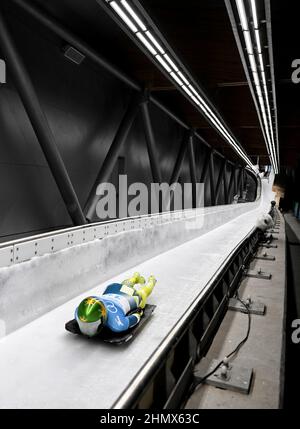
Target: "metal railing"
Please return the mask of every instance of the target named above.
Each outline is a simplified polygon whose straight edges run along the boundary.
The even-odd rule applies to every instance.
[[[248,235],[237,245],[195,300],[191,304],[189,309],[176,324],[154,352],[135,378],[114,404],[112,408],[120,408],[124,409],[133,408],[157,408],[171,409],[180,407],[192,380],[194,365],[205,355],[220,324],[227,310],[229,299],[237,289],[243,274],[244,268],[250,260],[258,243],[258,234],[256,229],[252,229]]]

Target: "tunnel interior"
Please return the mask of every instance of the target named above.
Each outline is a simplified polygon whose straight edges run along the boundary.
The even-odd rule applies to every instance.
[[[299,383],[294,374],[299,354],[295,331],[299,317],[300,166],[299,121],[300,60],[298,53],[297,33],[300,1],[264,0],[84,0],[1,0],[0,9],[0,353],[0,376],[4,381],[0,394],[0,407],[23,408],[57,406],[59,399],[66,408],[96,407],[111,408],[228,408],[230,395],[221,398],[224,388],[215,391],[199,377],[206,359],[227,357],[228,347],[240,337],[245,324],[245,310],[233,317],[229,310],[231,299],[239,300],[250,316],[251,294],[266,304],[267,311],[250,325],[253,330],[239,360],[244,365],[258,364],[246,396],[236,396],[235,408],[294,408],[297,402],[292,393]],[[62,335],[67,317],[77,317],[78,303],[89,291],[90,298],[106,291],[106,283],[126,285],[133,269],[158,276],[158,287],[149,302],[156,311],[145,329],[150,340],[142,332],[132,347],[116,353],[102,345],[97,349],[92,340],[88,359],[84,360],[84,343]],[[90,379],[89,368],[100,357],[104,368],[101,380],[108,393],[104,399],[95,386],[95,395],[88,404]],[[29,345],[24,352],[28,375],[21,364],[10,381],[6,375],[18,358],[17,350],[27,340]],[[111,384],[110,362],[117,364],[119,355],[125,360],[116,386]],[[6,391],[12,392],[19,379],[28,382],[28,397],[21,392],[7,399]],[[41,365],[41,389],[30,375],[36,365]],[[67,363],[73,346],[78,353],[72,372]],[[74,399],[73,382],[79,382],[82,397]],[[61,387],[56,398],[51,387],[58,379]],[[131,313],[132,307],[126,315],[135,315],[139,322],[145,312]],[[12,317],[10,308],[20,309],[18,318]],[[263,277],[270,281],[272,289],[265,286]],[[199,393],[194,386],[204,384]],[[269,226],[262,230],[261,221]],[[133,360],[140,350],[139,361]],[[40,334],[45,329],[48,339]]]

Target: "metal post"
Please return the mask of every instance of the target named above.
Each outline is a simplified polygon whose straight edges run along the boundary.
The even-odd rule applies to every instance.
[[[204,183],[207,175],[209,164],[210,158],[213,151],[210,147],[207,151],[206,155],[202,168],[201,176],[200,181],[200,183]]]
[[[241,172],[241,176],[240,189],[241,197],[243,197],[244,185],[244,169],[242,168]]]
[[[241,186],[242,176],[242,172],[243,170],[241,166],[239,169],[240,170],[239,173],[237,187],[237,192],[241,197]]]
[[[189,136],[188,145],[188,154],[189,158],[190,172],[192,187],[192,208],[196,208],[196,194],[197,188],[196,190],[197,178],[196,167],[195,163],[194,142],[194,133],[195,132],[191,131]]]
[[[221,166],[217,183],[216,187],[215,196],[216,204],[218,201],[219,193],[220,191],[222,179],[224,182],[225,176],[224,178],[224,174],[226,163],[226,159],[224,159]]]
[[[111,174],[123,145],[127,138],[133,123],[139,110],[141,99],[140,94],[138,97],[134,97],[130,103],[124,116],[120,124],[116,134],[112,143],[104,160],[100,170],[85,205],[86,218],[90,221],[92,221],[95,213],[97,204],[100,198],[96,193],[98,185],[109,180]]]
[[[175,166],[172,173],[170,180],[170,184],[177,183],[179,178],[180,173],[182,166],[183,161],[186,153],[187,147],[187,140],[186,135],[183,139],[176,161]]]
[[[230,188],[229,189],[230,184],[227,179],[227,161],[225,161],[224,178],[224,196],[225,204],[229,204]],[[232,179],[232,176],[231,177]]]
[[[145,134],[148,152],[152,173],[153,183],[161,183],[162,181],[159,166],[158,160],[156,154],[155,141],[151,121],[148,101],[144,101],[141,105],[142,116],[144,124]]]
[[[209,165],[210,181],[211,199],[211,204],[212,206],[216,205],[215,186],[215,178],[214,159],[214,155],[212,151],[210,158]]]
[[[237,193],[237,183],[236,172],[236,168],[235,166],[231,167],[233,168],[234,176],[234,195],[238,194]]]
[[[244,189],[246,192],[246,199],[247,197],[248,177],[246,169],[244,169]]]
[[[13,41],[1,11],[0,12],[0,37],[1,49],[11,73],[15,85],[31,123],[40,145],[65,204],[74,225],[81,225],[87,223],[79,203],[78,199],[63,161],[56,145],[54,137],[44,113],[42,109],[29,75]]]
[[[232,187],[234,183],[235,173],[235,167],[233,166],[231,173],[230,179],[228,187],[228,195],[227,197],[229,203],[229,198],[231,197]]]
[[[176,161],[170,180],[170,185],[177,183],[178,181],[184,158],[186,154],[187,146],[187,139],[186,135],[185,135],[182,141]],[[174,198],[174,194],[172,193],[169,200],[167,201],[166,202],[166,206],[172,207],[171,206]]]

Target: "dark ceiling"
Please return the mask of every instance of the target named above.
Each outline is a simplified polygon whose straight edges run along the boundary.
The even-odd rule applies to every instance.
[[[225,5],[224,0],[139,0],[143,6],[181,60],[204,89],[249,155],[255,158],[258,154],[262,164],[267,163],[266,150],[254,105],[246,79]],[[229,158],[233,159],[237,156],[209,125],[201,115],[173,86],[94,0],[52,0],[48,2],[41,0],[30,1],[56,18],[99,52],[130,75],[149,88],[167,105],[208,140]],[[297,45],[297,30],[300,5],[299,0],[279,1],[271,1],[276,86],[277,94],[281,165],[293,165],[299,156],[299,147],[300,127],[299,123],[300,107],[300,85],[291,84],[291,61],[300,56],[300,49]]]

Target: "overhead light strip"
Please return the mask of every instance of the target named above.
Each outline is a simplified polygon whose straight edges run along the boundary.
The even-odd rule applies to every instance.
[[[196,85],[192,84],[183,67],[179,64],[177,60],[156,34],[153,34],[154,30],[143,17],[139,16],[139,13],[125,0],[104,0],[114,11],[133,34],[142,44],[156,61],[167,73],[172,80],[186,95],[189,99],[197,108],[213,125],[222,136],[246,163],[250,168],[254,169],[254,165],[245,152],[231,134],[229,129],[227,129],[221,120],[207,103],[196,88]],[[249,37],[248,42],[249,51],[252,47],[251,40]]]
[[[250,28],[249,24],[250,20],[248,18],[245,7],[244,0],[236,0],[236,5],[240,21],[251,72],[254,83],[254,87],[260,108],[260,111],[264,128],[263,133],[268,151],[275,173],[278,173],[279,168],[278,161],[278,156],[276,152],[276,148],[274,136],[274,131],[270,106],[267,83],[265,71],[265,66],[262,51],[261,40],[260,36],[258,15],[255,0],[250,0],[250,4],[252,19],[253,30],[255,41],[255,49],[252,41]]]

